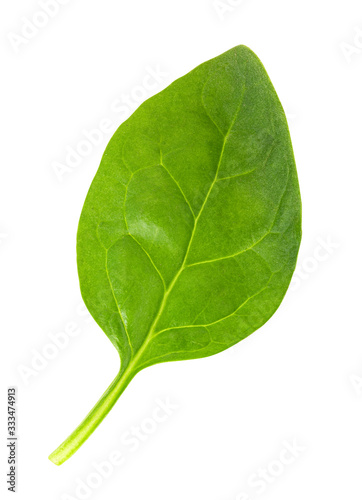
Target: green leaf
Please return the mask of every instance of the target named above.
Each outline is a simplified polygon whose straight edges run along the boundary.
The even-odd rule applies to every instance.
[[[143,104],[117,131],[106,148],[101,164],[88,193],[80,219],[77,246],[79,278],[83,298],[91,314],[118,351],[121,359],[120,372],[105,394],[80,426],[49,458],[59,465],[83,443],[108,412],[135,374],[144,368],[160,362],[205,357],[222,351],[243,339],[264,324],[278,308],[288,287],[295,267],[301,236],[301,204],[294,158],[286,118],[276,93],[261,63],[252,51],[243,46],[238,46],[198,67]]]

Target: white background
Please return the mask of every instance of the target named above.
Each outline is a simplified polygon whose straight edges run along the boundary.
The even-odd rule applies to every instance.
[[[6,493],[6,386],[18,386],[18,498],[22,500],[80,499],[235,500],[361,499],[362,398],[361,271],[362,12],[360,0],[305,0],[299,3],[288,0],[220,0],[217,6],[213,0],[134,0],[64,0],[53,18],[47,21],[37,0],[2,1],[0,9],[1,29],[1,180],[0,184],[1,366],[1,497]],[[296,157],[303,202],[303,237],[296,277],[280,309],[263,328],[227,352],[206,359],[157,365],[139,374],[100,427],[70,460],[58,468],[46,457],[77,426],[118,372],[117,354],[109,340],[82,309],[77,276],[75,246],[78,218],[88,189],[110,136],[125,117],[114,109],[126,95],[147,98],[198,65],[240,43],[254,50],[266,67],[287,113]],[[69,172],[57,178],[53,162],[65,163],[67,147],[78,148],[85,131],[95,130],[105,118],[111,131]],[[121,441],[122,435],[151,418],[159,397],[178,406],[133,452]],[[96,466],[118,450],[124,454],[124,464],[109,471],[107,479],[93,474]],[[287,440],[301,449],[287,466],[276,462]],[[50,335],[74,328],[79,332],[58,351]],[[150,68],[168,74],[150,90],[141,89]],[[32,19],[44,24],[30,39],[15,39]],[[270,484],[263,480],[257,489],[250,481],[269,467]],[[91,482],[90,490],[79,489],[80,484]]]

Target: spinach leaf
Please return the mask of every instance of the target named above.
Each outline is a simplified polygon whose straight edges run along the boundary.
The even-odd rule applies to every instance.
[[[77,245],[78,267],[82,296],[91,314],[118,351],[122,362],[119,374],[95,407],[77,429],[49,458],[60,465],[75,452],[104,418],[135,374],[144,368],[156,363],[210,356],[235,344],[263,325],[277,309],[285,294],[294,270],[301,237],[301,204],[294,158],[285,115],[275,91],[261,63],[252,51],[244,46],[238,46],[198,67],[143,104],[117,131],[108,145],[87,196],[79,223]]]

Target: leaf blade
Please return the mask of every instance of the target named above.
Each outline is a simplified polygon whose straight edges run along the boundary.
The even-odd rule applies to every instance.
[[[262,242],[271,238],[287,188],[299,192],[295,174],[293,188],[289,186],[289,169],[296,169],[284,113],[270,81],[260,62],[250,50],[244,47],[237,47],[220,56],[203,64],[142,105],[131,118],[120,127],[107,149],[97,176],[106,177],[106,183],[118,181],[124,186],[123,216],[127,232],[144,251],[163,283],[164,289],[162,300],[158,294],[153,301],[159,305],[153,324],[141,335],[145,342],[153,337],[158,321],[165,330],[167,321],[175,320],[194,282],[189,280],[176,299],[172,290],[189,268],[230,260],[243,262],[243,255],[263,248]],[[216,298],[210,299],[211,290],[206,285],[202,302],[209,300],[209,311],[217,306]],[[234,272],[240,283],[258,279],[255,272],[253,276]],[[196,277],[199,283],[210,281],[209,271]],[[245,294],[235,285],[233,292],[245,301]],[[193,311],[194,315],[206,317],[208,309]],[[247,207],[232,214],[233,207],[242,204]],[[219,282],[215,289],[221,294],[227,292]],[[190,152],[195,148],[195,134],[197,130],[197,152],[192,156]],[[225,267],[219,267],[212,272],[225,273]],[[230,307],[233,298],[225,295]],[[128,336],[138,335],[133,329]],[[124,349],[117,349],[124,358]],[[193,160],[191,174],[188,164]],[[197,196],[192,187],[197,184]],[[104,189],[104,182],[96,190]],[[223,315],[223,304],[218,312]],[[188,313],[193,310],[189,303]],[[296,219],[300,210],[297,206]],[[295,258],[298,249],[294,247]]]

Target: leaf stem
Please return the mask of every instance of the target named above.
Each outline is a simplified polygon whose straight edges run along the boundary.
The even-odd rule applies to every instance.
[[[49,455],[49,459],[56,465],[60,465],[72,456],[89,437],[107,415],[130,382],[136,373],[126,369],[122,374],[121,370],[93,408],[81,423],[57,449]]]

